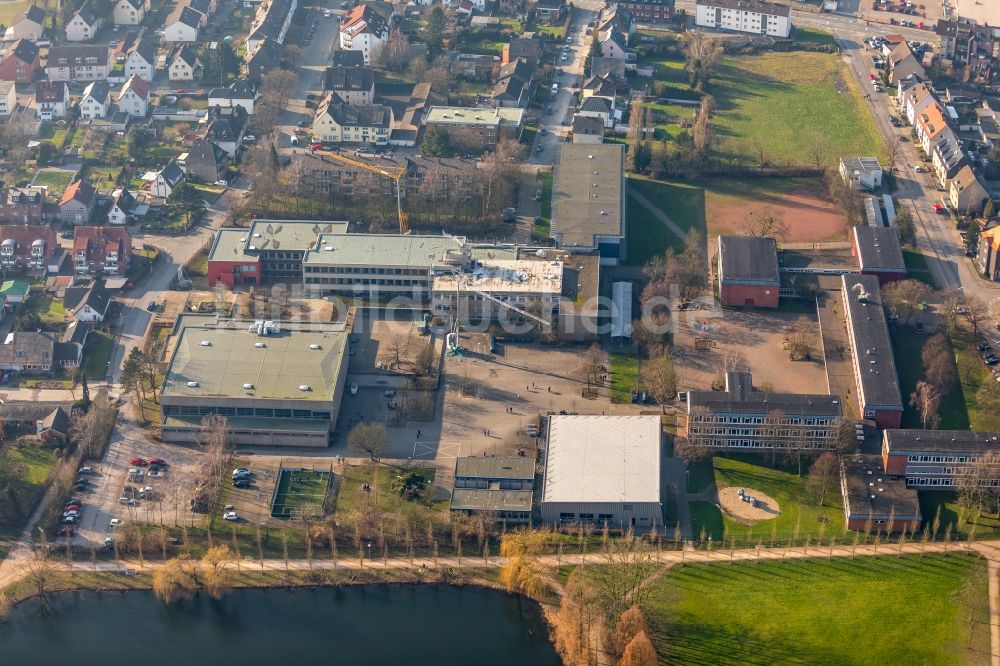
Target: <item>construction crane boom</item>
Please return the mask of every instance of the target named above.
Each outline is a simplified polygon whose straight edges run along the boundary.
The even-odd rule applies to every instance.
[[[407,214],[402,210],[400,181],[406,172],[406,166],[383,166],[371,164],[350,158],[336,152],[314,149],[313,152],[379,175],[389,178],[395,183],[398,219],[401,233],[405,234],[409,233]]]
[[[472,287],[466,283],[462,283],[461,274],[456,271],[455,272],[457,286],[456,291],[456,296],[459,289],[462,288],[477,294],[497,304],[543,325],[551,327],[551,323],[545,320],[540,317],[520,309],[486,292],[481,291]],[[458,306],[456,301],[456,309]]]

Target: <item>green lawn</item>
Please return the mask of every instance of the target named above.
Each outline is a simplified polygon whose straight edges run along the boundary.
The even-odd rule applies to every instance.
[[[966,330],[952,331],[951,337],[961,388],[961,397],[965,404],[969,426],[972,430],[983,431],[995,431],[1000,429],[1000,382],[997,382],[982,361],[975,347],[977,338]]]
[[[766,665],[775,664],[977,664],[989,661],[989,622],[985,561],[966,555],[870,558],[751,563],[728,565],[691,565],[672,569],[655,583],[644,606],[661,663]]]
[[[8,27],[25,8],[29,4],[27,0],[16,0],[12,2],[0,4],[0,23]]]
[[[62,300],[54,299],[39,292],[30,296],[26,305],[28,309],[38,315],[43,325],[48,326],[54,326],[66,322],[66,311]]]
[[[701,187],[687,183],[649,180],[631,177],[628,181],[628,189],[639,193],[657,208],[662,211],[676,224],[684,230],[696,229],[705,234],[705,190]],[[628,196],[628,220],[630,231],[628,238],[628,265],[641,265],[654,256],[662,254],[670,247],[681,250],[683,242],[667,229],[644,207],[638,204],[634,197]]]
[[[995,539],[1000,533],[1000,520],[997,515],[984,513],[977,515],[961,508],[956,492],[936,491],[918,491],[921,513],[927,525],[933,529],[933,522],[937,517],[938,525],[938,537],[940,538],[947,532],[949,525],[952,529],[952,534],[959,533],[962,539]]]
[[[4,494],[4,504],[0,511],[0,538],[4,539],[17,537],[37,503],[56,458],[52,449],[31,445],[20,446],[12,445],[5,455],[12,463],[23,465],[26,472],[24,476],[11,482],[11,491]]]
[[[772,52],[754,56],[727,57],[707,90],[715,97],[717,108],[713,121],[724,153],[743,153],[752,160],[757,160],[757,146],[763,146],[771,162],[813,164],[815,151],[820,150],[823,163],[831,166],[839,156],[846,154],[874,155],[884,160],[884,147],[878,136],[873,119],[864,105],[857,86],[838,55],[798,51],[787,53]]]
[[[34,185],[47,187],[50,195],[58,199],[69,185],[73,182],[74,177],[74,173],[69,171],[42,169],[36,173],[33,183]]]
[[[717,543],[722,541],[725,532],[724,519],[719,509],[712,503],[701,501],[696,501],[689,504],[691,518],[693,538],[700,540],[704,539],[706,543],[710,540]]]
[[[111,335],[102,331],[94,330],[88,336],[84,351],[85,361],[85,372],[88,380],[100,380],[104,378],[108,370],[108,363],[113,345],[113,340]]]
[[[911,249],[903,249],[904,262],[907,270],[908,277],[919,280],[927,284],[933,288],[937,286],[929,269],[926,258],[919,250]]]
[[[759,522],[751,529],[723,515],[723,520],[727,535],[740,540],[748,539],[748,531],[752,542],[762,538],[767,544],[773,534],[778,542],[794,538],[797,533],[800,540],[808,537],[817,538],[822,531],[825,537],[838,536],[844,533],[843,512],[840,493],[835,490],[829,493],[823,506],[818,506],[807,498],[805,490],[805,475],[807,470],[808,460],[803,464],[803,477],[797,476],[795,467],[771,467],[766,455],[746,454],[715,455],[713,459],[716,486],[720,490],[727,487],[743,487],[751,494],[758,492],[765,494],[776,500],[780,508],[780,515],[772,520]],[[716,539],[723,535],[713,534]]]
[[[798,27],[796,27],[794,32],[793,39],[797,42],[815,44],[835,45],[835,39],[830,33],[814,29]]]
[[[612,403],[631,404],[632,400],[632,392],[638,389],[639,377],[639,358],[634,355],[612,353],[610,357],[611,365],[611,382],[610,395]]]
[[[689,493],[695,493],[703,491],[710,487],[715,481],[713,464],[710,458],[706,458],[687,463],[687,488]]]
[[[897,373],[904,404],[903,428],[922,428],[920,416],[914,408],[908,404],[909,398],[915,390],[917,382],[923,377],[925,371],[921,356],[924,343],[927,338],[927,333],[917,333],[911,326],[893,326],[890,330]],[[969,429],[969,415],[966,404],[964,387],[959,382],[950,392],[938,412],[941,419],[940,429]],[[981,362],[977,355],[973,359],[977,367],[983,367]]]
[[[397,513],[403,516],[414,525],[424,526],[431,522],[448,518],[448,500],[428,501],[415,501],[405,500],[391,490],[393,480],[399,475],[410,470],[387,465],[373,464],[371,465],[354,465],[346,467],[339,484],[336,501],[336,512],[338,523],[343,524],[353,515],[370,511],[384,514]],[[435,471],[432,467],[418,469],[429,481],[429,485],[433,485]],[[370,484],[371,491],[365,492],[362,485],[366,482]],[[430,487],[427,492],[428,497],[433,493]]]

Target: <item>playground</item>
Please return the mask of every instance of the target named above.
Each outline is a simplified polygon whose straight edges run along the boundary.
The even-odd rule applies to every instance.
[[[719,504],[723,511],[738,522],[745,524],[751,524],[758,521],[771,519],[780,515],[780,507],[777,501],[757,490],[747,488],[727,487],[719,490]]]
[[[281,468],[272,501],[271,516],[275,518],[296,518],[307,512],[319,516],[325,513],[325,506],[333,476],[332,469],[294,468]]]

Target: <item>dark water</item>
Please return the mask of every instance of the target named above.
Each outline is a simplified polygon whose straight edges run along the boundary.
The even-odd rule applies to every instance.
[[[78,593],[54,596],[47,614],[33,601],[18,607],[0,630],[0,662],[3,666],[83,664],[152,666],[162,664],[177,666],[244,664],[287,666],[302,664],[410,664],[498,664],[524,666],[559,664],[556,654],[548,640],[539,607],[529,600],[479,588],[424,585],[350,586],[334,589],[238,590],[217,602],[202,596],[167,608],[147,592],[109,593]]]

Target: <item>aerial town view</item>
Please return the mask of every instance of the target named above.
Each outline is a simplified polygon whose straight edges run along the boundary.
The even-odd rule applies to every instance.
[[[1000,27],[998,0],[0,0],[0,664],[495,664],[597,666],[672,664],[1000,664]]]

